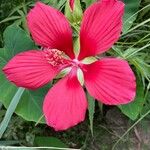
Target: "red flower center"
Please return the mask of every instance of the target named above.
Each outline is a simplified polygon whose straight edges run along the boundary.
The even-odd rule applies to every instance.
[[[65,56],[64,52],[61,51],[57,49],[48,49],[44,50],[44,51],[46,59],[48,62],[50,64],[54,67],[60,67],[65,65],[65,66],[70,64],[70,63],[69,59],[65,58]]]
[[[45,49],[44,51],[44,55],[49,64],[50,64],[54,67],[60,68],[62,69],[68,67],[74,67],[81,68],[82,66],[82,64],[79,60],[75,59],[72,60],[68,58],[70,57],[67,57],[64,52],[57,49]]]
[[[73,59],[72,61],[72,65],[73,67],[82,68],[82,63],[77,59]]]

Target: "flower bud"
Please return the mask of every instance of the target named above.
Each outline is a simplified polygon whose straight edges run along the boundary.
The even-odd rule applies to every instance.
[[[65,16],[67,17],[71,24],[80,24],[82,17],[83,14],[81,6],[80,0],[67,0],[65,10]]]

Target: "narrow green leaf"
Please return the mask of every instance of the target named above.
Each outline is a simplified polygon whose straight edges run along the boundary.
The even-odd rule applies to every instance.
[[[23,8],[25,4],[25,6],[27,6],[33,2],[27,2],[24,4],[20,4],[22,5],[17,6],[14,8],[12,10],[9,15],[10,16],[17,12],[19,10]]]
[[[0,125],[0,138],[1,138],[6,129],[11,118],[17,106],[24,91],[24,88],[19,88],[15,95],[11,101],[11,102],[7,110],[4,118]]]
[[[123,32],[123,34],[122,35],[126,34],[144,25],[149,22],[150,22],[150,18],[140,23],[128,30],[129,31]]]
[[[35,137],[35,138],[34,142],[35,146],[46,147],[53,147],[53,148],[52,149],[54,150],[55,149],[54,146],[55,147],[58,148],[67,148],[68,146],[62,142],[62,141],[57,138],[53,137],[42,137],[39,136]]]
[[[89,115],[90,127],[92,135],[93,137],[93,122],[95,110],[95,102],[94,98],[92,98],[87,92],[88,104],[88,109]]]
[[[100,102],[98,102],[98,105],[102,116],[102,118],[104,114],[103,113],[103,108],[104,104]]]
[[[150,43],[149,43],[144,46],[138,49],[139,48],[132,48],[125,51],[125,57],[126,59],[130,58],[134,56],[139,52],[147,48],[148,47],[150,47]]]
[[[146,113],[146,112],[150,110],[150,81],[146,89],[145,95],[145,99],[146,101],[141,113],[142,115]],[[150,119],[150,115],[146,117],[148,118],[149,119]]]
[[[62,8],[65,4],[67,0],[60,0],[62,1],[58,1],[56,8],[60,10],[62,9]]]
[[[124,51],[123,54],[123,58],[127,59],[131,54],[132,56],[132,53],[137,54],[135,52],[139,50],[140,49],[136,48],[132,47],[133,48],[130,48]]]
[[[16,11],[19,13],[22,19],[22,25],[28,35],[30,35],[30,33],[28,29],[26,17],[26,14],[21,10]]]
[[[14,16],[6,18],[4,20],[0,21],[0,24],[3,23],[14,20],[20,19],[22,17],[20,16]]]
[[[124,58],[123,55],[122,50],[116,46],[112,46],[112,48],[116,53],[118,55]]]

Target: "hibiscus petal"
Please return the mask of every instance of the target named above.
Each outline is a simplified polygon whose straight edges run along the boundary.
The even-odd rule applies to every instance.
[[[131,69],[127,62],[124,60],[112,58],[105,58],[101,60],[100,60],[89,65],[85,65],[84,68],[84,72],[85,84],[87,89],[92,96],[98,100],[105,104],[112,105],[114,105],[125,104],[130,102],[134,99],[135,95],[136,87],[135,78],[134,74]]]
[[[79,82],[76,76],[77,75],[72,75],[72,72],[64,78],[59,81],[51,88],[45,98],[44,102],[43,109],[47,124],[52,127],[56,130],[65,130],[75,125],[84,120],[87,107],[87,102],[86,97],[84,91]]]
[[[122,27],[122,18],[124,10],[124,3],[120,1],[116,0],[103,0],[103,1],[95,3],[88,8],[85,12],[84,14],[80,32],[80,51],[79,58],[80,60],[86,57],[90,56],[94,56],[98,54],[102,53],[112,47],[112,46],[118,39],[119,38]]]
[[[57,10],[51,7],[40,2],[37,2],[35,6],[29,13],[27,17],[28,26],[33,38],[37,44],[42,45],[40,46],[47,47],[53,49],[58,49],[65,52],[66,54],[72,58],[74,58],[73,48],[72,35],[72,30],[69,24],[69,23],[63,14]]]
[[[8,63],[3,69],[3,70],[6,75],[6,76],[8,79],[19,87],[23,87],[31,89],[35,89],[40,87],[44,85],[54,78],[59,71],[58,69],[52,67],[45,58],[43,52],[43,51],[34,50],[30,50],[30,51],[23,52],[19,54],[18,54],[8,62]]]

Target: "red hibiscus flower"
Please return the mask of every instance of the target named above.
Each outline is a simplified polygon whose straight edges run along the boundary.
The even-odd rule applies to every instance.
[[[36,43],[45,48],[42,50],[30,50],[19,54],[10,60],[3,70],[9,80],[19,87],[24,87],[30,89],[36,89],[46,84],[56,77],[56,75],[65,68],[70,68],[70,70],[66,76],[58,81],[49,91],[44,100],[43,109],[47,124],[57,130],[64,130],[75,125],[84,120],[87,107],[87,99],[83,88],[78,79],[77,75],[78,69],[82,70],[84,78],[84,85],[91,96],[103,103],[109,105],[125,104],[130,102],[134,99],[136,86],[134,74],[126,61],[119,58],[102,58],[90,64],[84,64],[82,60],[87,57],[94,56],[101,54],[111,48],[111,47],[118,39],[120,35],[122,27],[122,18],[124,10],[124,6],[123,2],[115,0],[102,0],[101,2],[97,2],[92,5],[85,11],[81,25],[79,39],[80,37],[80,51],[78,56],[75,56],[73,48],[72,31],[68,21],[62,13],[55,9],[42,3],[38,2],[34,8],[29,13],[27,17],[28,26],[33,38]]]

